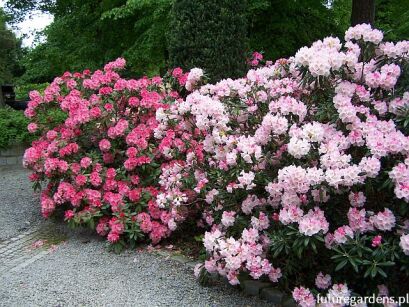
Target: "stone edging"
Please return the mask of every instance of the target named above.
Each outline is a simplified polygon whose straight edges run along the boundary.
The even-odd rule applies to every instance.
[[[272,284],[267,282],[258,281],[258,280],[249,279],[247,280],[241,281],[239,288],[248,296],[258,296],[260,299],[265,300],[272,304],[272,306],[283,307],[296,307],[297,305],[293,299],[287,295],[286,295],[280,290],[272,286]],[[171,252],[163,250],[157,250],[153,251],[158,255],[162,256],[182,264],[192,269],[193,270],[196,265],[201,263],[200,262],[188,258],[180,254],[171,253]],[[225,277],[223,277],[217,274],[211,274],[211,279],[214,281],[221,281],[225,283],[230,285]]]
[[[0,166],[11,165],[15,165],[22,164],[22,160],[25,149],[25,146],[24,146],[20,144],[15,144],[17,145],[13,145],[6,149],[0,149]]]
[[[0,240],[0,277],[11,275],[45,256],[54,250],[50,244],[47,242],[46,238],[50,236],[50,233],[55,233],[52,229],[36,227],[33,227],[28,230],[20,233],[16,236],[5,240]],[[38,247],[32,245],[36,242],[42,242]]]

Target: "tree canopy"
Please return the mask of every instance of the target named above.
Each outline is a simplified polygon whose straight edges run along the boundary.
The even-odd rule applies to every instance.
[[[175,36],[174,22],[187,15],[186,11],[202,1],[168,0],[7,0],[6,9],[16,23],[37,9],[52,14],[55,20],[42,32],[46,39],[28,52],[23,61],[25,72],[21,82],[46,82],[68,70],[94,69],[119,56],[125,57],[129,63],[128,74],[139,76],[144,74],[151,75],[162,73],[168,68],[175,65],[190,66],[197,63],[187,61],[189,53],[181,49],[194,28],[187,28]],[[226,46],[236,43],[243,48],[243,64],[245,61],[244,52],[263,51],[268,59],[290,56],[295,53],[297,49],[317,39],[330,35],[339,35],[350,25],[352,4],[352,0],[334,0],[330,1],[318,0],[264,0],[230,1],[215,1],[215,4],[232,3],[235,9],[242,7],[243,13],[237,14],[234,19],[243,35],[237,36],[234,42],[220,42]],[[376,0],[375,26],[385,31],[389,40],[405,39],[409,37],[409,2],[405,0]],[[208,26],[200,41],[196,39],[196,50],[200,49],[204,42],[219,41],[214,29],[209,28],[210,17],[217,16],[215,8],[209,10],[207,20],[195,16]],[[220,59],[214,56],[210,62],[217,63]],[[217,30],[221,33],[227,28],[221,27]]]
[[[0,7],[0,85],[5,83],[9,83],[13,81],[14,76],[20,75],[22,71],[20,66],[19,61],[22,55],[21,42],[17,39],[12,31],[8,28],[6,24],[7,18],[2,9]]]

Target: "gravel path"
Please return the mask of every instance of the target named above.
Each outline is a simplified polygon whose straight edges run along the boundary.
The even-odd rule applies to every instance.
[[[119,255],[108,252],[104,241],[84,230],[68,231],[65,226],[43,222],[38,213],[38,197],[33,197],[29,182],[25,179],[27,172],[22,169],[0,169],[0,225],[1,239],[15,237],[26,227],[28,222],[37,228],[53,226],[58,233],[65,232],[65,242],[59,243],[53,251],[48,250],[39,254],[38,261],[26,262],[25,266],[15,271],[0,275],[0,306],[150,306],[269,306],[256,298],[244,297],[242,293],[232,287],[222,284],[212,287],[202,287],[195,281],[191,268],[162,256],[144,251],[127,251]],[[0,265],[3,260],[0,250]]]
[[[32,186],[30,182],[27,178],[29,172],[21,167],[15,166],[2,166],[0,169],[0,240],[4,240],[16,235],[20,232],[39,224],[41,222],[41,218],[39,200],[39,196],[34,194],[32,190]]]

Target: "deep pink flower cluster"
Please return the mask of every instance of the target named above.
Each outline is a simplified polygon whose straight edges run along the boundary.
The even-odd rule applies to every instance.
[[[65,209],[65,219],[71,223],[95,225],[98,234],[106,236],[111,243],[133,241],[142,238],[145,233],[154,244],[166,237],[188,216],[187,204],[189,191],[175,189],[174,193],[179,195],[177,205],[170,202],[165,206],[160,205],[161,196],[168,187],[167,181],[173,179],[164,179],[158,182],[159,176],[165,177],[168,165],[179,165],[177,161],[184,161],[189,154],[190,163],[202,159],[201,148],[189,129],[182,120],[159,128],[164,129],[162,135],[157,133],[160,123],[156,118],[156,111],[165,110],[181,98],[178,93],[185,84],[188,74],[177,68],[167,80],[158,77],[126,80],[120,77],[119,73],[125,66],[125,59],[119,59],[106,65],[103,71],[76,73],[66,73],[60,78],[56,78],[45,91],[43,96],[36,92],[31,92],[29,104],[25,114],[34,121],[29,125],[29,131],[38,133],[39,137],[25,153],[24,164],[34,171],[30,178],[37,183],[43,181],[47,184],[41,195],[41,204],[43,216],[48,217],[60,206]],[[65,121],[52,125],[43,123],[42,118],[52,110],[64,115]],[[178,169],[178,175],[183,174],[183,169]]]

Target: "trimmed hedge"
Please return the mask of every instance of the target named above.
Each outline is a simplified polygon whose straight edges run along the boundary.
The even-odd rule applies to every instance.
[[[243,75],[245,71],[245,59],[247,28],[246,9],[246,1],[236,0],[231,1],[227,0],[201,0],[197,1],[183,0],[177,0],[173,6],[171,28],[172,30],[169,39],[169,51],[170,67],[181,67],[184,69],[190,69],[194,67],[199,67],[205,69],[212,81],[216,81],[228,77],[233,78],[238,77]]]

